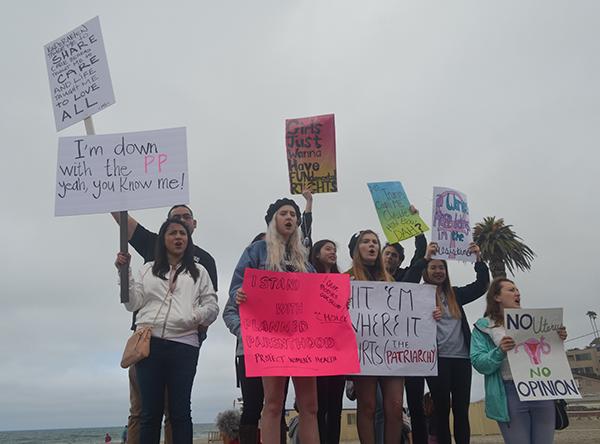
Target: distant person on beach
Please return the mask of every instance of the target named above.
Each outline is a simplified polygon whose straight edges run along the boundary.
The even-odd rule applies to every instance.
[[[485,386],[485,408],[486,416],[497,421],[505,443],[510,444],[549,444],[554,441],[555,421],[555,408],[553,400],[521,401],[517,392],[508,360],[507,353],[515,348],[514,338],[507,336],[504,321],[504,309],[520,309],[521,295],[514,282],[506,278],[496,278],[492,282],[487,293],[487,303],[484,316],[475,323],[470,351],[473,367],[484,376]],[[557,335],[563,341],[568,337],[564,326],[555,331],[550,331],[547,335]]]
[[[142,411],[140,425],[140,442],[144,444],[156,444],[160,443],[161,425],[165,402],[165,389],[168,389],[168,401],[173,443],[192,443],[191,392],[197,365],[200,343],[198,332],[199,326],[207,327],[216,319],[219,310],[216,294],[206,269],[194,261],[194,250],[189,229],[180,218],[171,218],[164,222],[159,230],[154,261],[144,265],[135,279],[130,273],[129,282],[130,300],[124,304],[128,311],[137,311],[136,328],[147,326],[152,327],[150,355],[136,364],[136,373],[142,401]],[[119,252],[115,263],[117,267],[129,264],[130,254]]]
[[[125,426],[122,433],[121,438],[122,444],[126,444],[128,441],[127,442],[128,436],[128,427],[126,424]]]
[[[240,325],[239,306],[231,295],[223,311],[223,318],[228,329],[237,337],[236,352],[236,373],[238,385],[241,389],[244,407],[242,411],[240,430],[240,444],[257,444],[260,435],[258,427],[264,402],[264,396],[263,383],[261,377],[246,377],[245,363],[241,338]],[[311,233],[312,221],[312,209],[313,197],[309,186],[302,191],[306,202],[300,225],[302,236],[301,244],[305,246],[312,245]],[[280,444],[286,444],[286,432],[285,413],[282,408],[281,417],[281,425]],[[260,241],[265,242],[266,233],[260,233],[252,240],[251,246]],[[289,380],[284,389],[284,404],[287,394]]]
[[[106,443],[110,443],[112,442],[112,438],[110,434],[108,433],[105,434],[104,442]]]
[[[155,253],[157,234],[150,231],[143,226],[132,216],[128,215],[127,227],[129,243],[143,259],[145,263],[153,261]],[[141,399],[136,375],[135,366],[130,366],[129,371],[130,395],[130,415],[128,421],[128,443],[133,444],[140,444],[139,435],[139,424],[141,413]],[[197,245],[193,245],[194,260],[206,269],[211,279],[215,291],[218,291],[217,280],[217,271],[215,262],[212,256]],[[175,205],[168,211],[167,218],[180,219],[187,227],[192,235],[198,225],[192,211],[187,205]],[[172,444],[171,430],[168,412],[168,407],[165,403],[165,444]],[[198,329],[200,347],[207,336],[206,328],[202,327]],[[110,213],[118,224],[119,222],[119,212]],[[133,314],[132,330],[135,330],[136,313]]]
[[[265,240],[258,241],[246,248],[239,261],[233,275],[229,293],[229,300],[224,313],[224,320],[230,331],[238,337],[238,356],[243,356],[239,311],[235,306],[246,302],[246,295],[242,288],[245,268],[250,268],[284,272],[310,272],[315,270],[307,261],[307,251],[302,242],[300,226],[300,211],[296,203],[290,199],[284,198],[278,200],[269,206],[265,219],[268,227]],[[281,416],[284,405],[284,394],[287,377],[263,377],[264,405],[261,414],[262,433],[263,443],[274,444],[281,440]],[[316,414],[317,408],[316,381],[315,377],[292,377],[300,413],[300,439],[305,444],[319,444]]]

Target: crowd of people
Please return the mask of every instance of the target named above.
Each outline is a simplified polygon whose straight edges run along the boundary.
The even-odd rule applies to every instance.
[[[465,286],[452,286],[446,261],[434,258],[439,247],[421,234],[415,238],[415,254],[407,267],[401,267],[405,260],[404,249],[400,244],[382,244],[375,230],[365,229],[351,236],[348,245],[352,266],[344,272],[337,267],[337,242],[327,239],[312,242],[312,193],[305,189],[306,208],[303,213],[293,199],[280,198],[268,207],[265,218],[266,232],[258,234],[244,250],[233,274],[223,315],[226,326],[236,338],[236,373],[243,400],[243,409],[234,434],[228,442],[277,444],[286,442],[285,406],[289,377],[250,377],[246,375],[239,309],[248,299],[241,286],[246,268],[284,272],[345,273],[355,280],[423,283],[436,286],[436,308],[431,314],[437,325],[438,376],[356,376],[292,377],[296,396],[298,441],[304,444],[336,444],[340,442],[340,422],[344,389],[350,380],[357,402],[357,425],[360,442],[364,444],[399,444],[403,439],[403,403],[405,390],[413,442],[450,444],[453,436],[456,443],[470,443],[469,411],[472,368],[485,375],[486,414],[499,423],[505,443],[551,443],[555,426],[552,401],[520,402],[507,363],[506,353],[516,345],[503,328],[503,309],[520,307],[520,294],[515,284],[507,279],[490,280],[488,268],[481,259],[478,245],[471,243],[470,252],[477,258],[474,265],[475,281]],[[218,316],[216,263],[209,253],[193,244],[191,236],[197,226],[192,211],[186,204],[172,207],[157,234],[150,232],[130,216],[127,222],[129,242],[146,263],[136,275],[129,278],[130,299],[124,306],[134,313],[133,328],[152,327],[150,355],[129,368],[131,406],[128,427],[128,443],[159,443],[162,420],[165,416],[165,443],[192,443],[191,392],[200,348],[206,337],[206,329]],[[473,333],[462,306],[485,296],[487,291],[487,304],[484,316],[475,323]],[[129,263],[130,255],[119,252],[115,263],[119,268]],[[430,392],[424,405],[425,382]],[[567,332],[563,329],[557,333],[564,341]],[[450,410],[453,418],[451,435]]]

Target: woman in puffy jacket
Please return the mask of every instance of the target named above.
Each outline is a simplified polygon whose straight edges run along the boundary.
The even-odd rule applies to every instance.
[[[144,265],[135,279],[129,272],[129,302],[124,304],[127,311],[138,311],[135,328],[151,327],[150,355],[135,364],[142,400],[142,411],[140,429],[140,442],[154,444],[160,443],[161,423],[165,403],[164,396],[167,388],[173,443],[192,443],[191,392],[199,354],[198,326],[209,326],[218,316],[217,297],[206,269],[194,261],[193,246],[188,228],[179,220],[169,219],[161,225],[157,240],[155,260]],[[129,264],[130,254],[118,253],[115,266]]]
[[[268,226],[265,239],[255,242],[246,248],[237,265],[232,278],[229,293],[229,299],[224,310],[223,317],[228,328],[238,339],[238,348],[235,354],[243,359],[244,355],[239,314],[239,305],[245,302],[247,297],[242,288],[245,268],[249,268],[285,272],[311,272],[315,270],[307,261],[307,249],[303,246],[300,226],[300,209],[292,199],[283,198],[278,200],[269,206],[265,219]],[[266,444],[280,443],[281,427],[281,416],[284,405],[284,396],[287,377],[263,377],[264,404],[261,414],[261,439]],[[319,440],[316,415],[317,407],[316,377],[291,377],[294,383],[300,418],[300,439],[303,444],[318,444]],[[242,391],[244,393],[245,381],[241,379]],[[255,398],[257,394],[246,394]]]
[[[521,295],[514,282],[506,278],[493,279],[487,294],[487,304],[484,316],[475,323],[472,336],[470,355],[473,366],[477,371],[485,376],[485,404],[486,414],[489,418],[497,421],[506,444],[549,444],[553,442],[555,423],[554,400],[520,401],[515,386],[506,354],[515,347],[515,341],[507,335],[504,325],[504,309],[513,308],[520,308]],[[556,333],[564,341],[567,336],[566,330],[563,326]]]

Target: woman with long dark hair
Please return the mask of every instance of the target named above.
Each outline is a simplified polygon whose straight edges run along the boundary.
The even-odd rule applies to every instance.
[[[375,433],[374,418],[376,406],[376,400],[377,384],[381,387],[383,397],[384,419],[384,443],[389,444],[398,444],[401,439],[402,429],[404,377],[395,376],[355,376],[354,385],[357,401],[357,422],[359,437],[362,444],[375,444]],[[364,230],[352,236],[348,245],[353,266],[348,271],[352,279],[364,281],[385,281],[392,282],[393,278],[387,271],[384,265],[381,253],[381,246],[378,235],[373,230]]]
[[[437,244],[433,242],[427,246],[425,258],[414,265],[421,268],[424,282],[436,286],[436,304],[438,309],[434,315],[437,321],[438,376],[426,378],[433,401],[437,436],[439,444],[451,444],[449,417],[450,408],[452,409],[454,421],[454,439],[457,444],[468,444],[470,440],[470,427],[468,413],[470,403],[471,381],[472,370],[469,355],[471,332],[462,306],[484,296],[489,284],[489,271],[485,263],[481,261],[479,247],[473,243],[469,247],[470,252],[476,257],[475,265],[476,281],[463,287],[455,287],[451,285],[446,260],[432,259],[438,250]]]
[[[230,285],[229,298],[223,317],[230,331],[238,337],[238,345],[237,356],[244,356],[238,306],[246,301],[246,295],[242,289],[245,268],[250,268],[284,272],[311,272],[315,270],[307,261],[307,252],[302,243],[300,224],[300,210],[293,200],[284,198],[278,200],[269,206],[265,219],[268,227],[264,241],[260,240],[247,247],[237,265]],[[284,404],[285,384],[289,377],[263,377],[264,404],[261,416],[261,431],[262,441],[266,444],[279,443],[281,431],[281,414]],[[316,381],[315,377],[292,377],[295,388],[300,417],[300,439],[303,444],[318,444],[317,423],[316,414],[317,408]]]
[[[485,396],[486,414],[489,418],[497,421],[505,443],[510,444],[549,444],[553,442],[555,423],[555,409],[553,400],[520,401],[514,382],[506,354],[516,346],[512,337],[507,336],[504,324],[504,309],[521,308],[521,295],[514,282],[506,278],[497,278],[492,281],[486,297],[487,304],[484,316],[475,323],[471,345],[470,354],[473,366],[477,371],[485,376]],[[557,334],[564,341],[567,337],[567,330],[563,327],[548,334]]]
[[[319,431],[319,435],[321,444],[338,444],[340,440],[342,401],[345,384],[345,376],[341,375],[334,376],[323,376],[317,377],[317,386],[318,408],[317,415]],[[336,245],[332,240],[324,239],[315,243],[311,250],[309,260],[318,273],[339,273],[337,262],[337,249]]]
[[[169,219],[162,224],[158,234],[155,261],[144,265],[135,279],[129,272],[129,302],[124,304],[128,311],[138,311],[135,328],[152,327],[149,356],[135,364],[142,400],[140,442],[154,444],[160,443],[161,423],[165,401],[165,387],[169,392],[168,401],[174,443],[192,444],[191,393],[199,352],[198,326],[209,326],[218,316],[217,297],[206,269],[193,261],[193,246],[188,228],[181,220]],[[119,252],[114,265],[124,265],[130,263],[130,254]]]

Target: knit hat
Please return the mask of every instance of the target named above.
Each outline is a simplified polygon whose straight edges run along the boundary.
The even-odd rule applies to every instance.
[[[300,225],[301,223],[301,213],[299,208],[295,201],[287,198],[281,198],[272,203],[269,207],[265,216],[265,221],[268,226],[277,211],[282,207],[286,205],[289,205],[293,207],[296,213],[297,220],[297,224]]]
[[[359,238],[362,232],[363,231],[359,231],[355,233],[354,233],[350,239],[348,245],[350,257],[353,258],[354,251]]]

